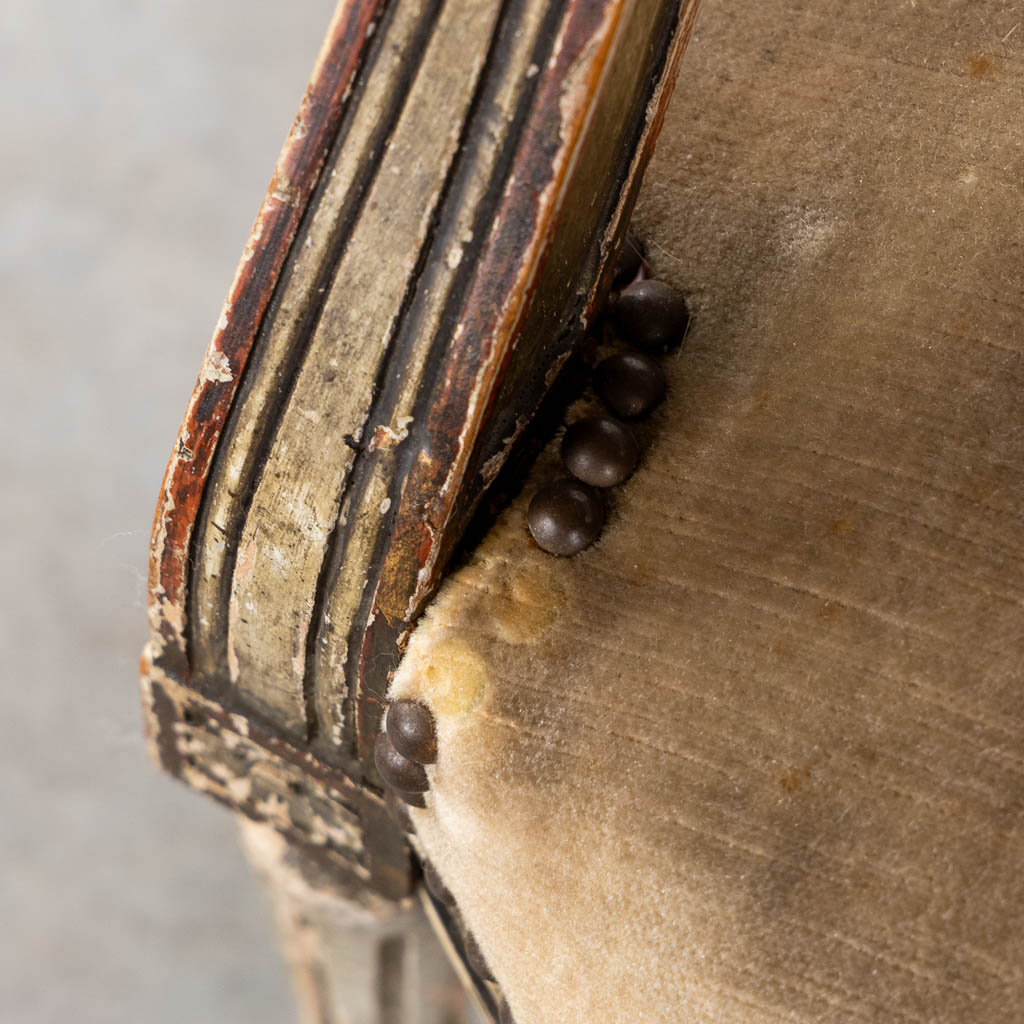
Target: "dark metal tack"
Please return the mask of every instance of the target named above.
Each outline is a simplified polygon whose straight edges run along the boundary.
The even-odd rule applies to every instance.
[[[542,549],[554,555],[571,556],[586,548],[597,539],[605,520],[604,503],[599,493],[587,485],[571,479],[561,479],[542,487],[533,497],[527,510],[527,523],[533,538]]]
[[[605,488],[620,484],[630,476],[638,464],[640,455],[639,447],[629,428],[617,420],[606,416],[594,416],[577,421],[566,430],[561,447],[562,456],[565,466],[574,477],[591,486]]]
[[[378,770],[386,783],[393,788],[404,798],[405,794],[419,794],[429,790],[429,783],[423,766],[405,757],[396,750],[387,732],[382,730],[377,736],[374,746],[374,759]]]
[[[649,414],[665,397],[667,385],[665,375],[659,363],[651,356],[638,352],[625,352],[608,357],[599,363],[594,372],[594,389],[611,411],[625,419],[635,419]]]
[[[620,293],[611,312],[613,321],[623,339],[633,346],[652,353],[661,353],[677,346],[682,342],[689,323],[689,312],[684,298],[672,288],[660,281],[647,279],[633,282]]]
[[[403,756],[422,765],[433,764],[437,759],[437,747],[435,726],[433,715],[425,704],[409,699],[401,698],[392,702],[387,711],[386,730],[396,750]]]

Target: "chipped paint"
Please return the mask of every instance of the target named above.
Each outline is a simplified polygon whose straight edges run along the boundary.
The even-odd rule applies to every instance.
[[[271,198],[287,205],[297,208],[304,203],[306,197],[300,186],[293,184],[284,176],[280,175],[273,181],[270,193]]]
[[[234,378],[228,357],[221,351],[212,348],[202,368],[200,380],[215,383],[225,383],[232,382]]]
[[[251,799],[252,793],[252,783],[250,779],[236,776],[228,779],[226,784],[228,792],[233,802],[240,804],[246,803]]]
[[[330,137],[339,121],[365,46],[365,32],[381,14],[378,1],[339,4],[321,49],[300,112],[306,131],[291,132],[278,160],[271,189],[259,213],[237,269],[216,330],[217,350],[228,362],[204,366],[186,411],[182,436],[194,435],[184,447],[195,456],[181,459],[177,446],[166,471],[152,531],[149,591],[150,622],[161,641],[154,649],[158,656],[184,657],[185,591],[188,551],[202,490],[239,377],[225,377],[233,364],[239,372],[244,366],[304,208],[320,174]],[[287,204],[278,203],[282,183],[286,183]]]
[[[455,241],[449,249],[445,256],[445,262],[450,270],[455,270],[461,262],[463,254],[463,247],[461,243]]]
[[[216,703],[200,697],[154,666],[146,651],[141,662],[143,710],[150,754],[164,767],[200,791],[277,830],[287,840],[315,850],[330,864],[333,874],[392,898],[402,898],[409,890],[408,866],[401,837],[388,838],[386,809],[382,800],[307,754],[258,732],[241,714],[225,714]],[[379,848],[367,846],[365,837],[372,824]]]
[[[401,416],[396,422],[394,427],[384,424],[377,426],[372,435],[368,447],[368,451],[388,450],[394,448],[409,436],[409,429],[414,421],[413,416]]]
[[[697,0],[680,0],[678,7],[636,4],[630,0],[608,0],[603,3],[568,5],[548,63],[537,74],[532,116],[521,137],[499,201],[489,220],[488,236],[476,257],[472,282],[440,364],[434,394],[416,436],[419,449],[405,480],[373,600],[380,617],[370,614],[363,630],[357,673],[357,741],[362,759],[369,760],[375,727],[374,700],[383,682],[374,666],[393,655],[395,634],[418,615],[437,586],[442,569],[483,490],[497,475],[512,444],[507,434],[518,436],[558,369],[547,375],[553,361],[569,354],[550,306],[551,260],[566,258],[557,231],[568,207],[579,217],[579,177],[594,172],[622,174],[616,204],[607,221],[595,226],[600,232],[599,264],[586,283],[578,281],[562,315],[581,323],[610,285],[609,259],[626,225],[643,168],[650,155],[679,58],[691,33]],[[601,116],[627,117],[623,105],[642,99],[646,106],[637,112],[640,146],[626,145],[606,164],[591,125]],[[523,407],[513,430],[491,438],[496,409],[507,413],[511,392],[502,389],[523,383],[514,403]],[[628,95],[616,89],[612,69],[636,65],[650,69]],[[539,361],[546,376],[542,387],[534,375]]]
[[[380,515],[392,514],[396,526],[388,556],[375,592],[382,612],[381,647],[367,643],[353,651],[376,666],[393,656],[394,639],[432,591],[448,551],[479,492],[476,480],[466,483],[477,455],[490,454],[493,439],[486,434],[506,376],[532,354],[544,368],[552,354],[541,346],[519,345],[523,325],[551,256],[561,205],[571,182],[578,137],[591,117],[605,42],[615,35],[613,20],[636,8],[625,0],[603,0],[595,4],[569,4],[548,67],[529,66],[526,77],[538,79],[524,138],[475,262],[471,288],[441,364],[444,383],[415,431],[417,450],[407,454],[414,467],[393,509],[390,496],[379,501]],[[266,305],[292,240],[298,208],[304,208],[326,147],[316,156],[308,147],[323,136],[324,120],[336,115],[315,106],[310,93],[289,142],[292,157],[301,150],[317,169],[306,177],[298,159],[282,160],[232,287],[215,346],[186,417],[186,433],[171,465],[154,533],[154,568],[151,607],[158,651],[171,650],[185,662],[184,613],[191,533],[213,456]],[[235,643],[239,609],[233,600],[228,616],[227,658],[230,677],[238,682],[242,670],[275,686],[291,671],[301,680],[310,638],[312,603],[302,610],[296,635],[283,632],[282,671],[260,674],[259,664],[239,663]],[[412,419],[373,426],[366,449],[360,449],[362,430],[349,444],[353,451],[392,451],[409,438]],[[247,561],[268,558],[275,580],[288,572],[287,545],[265,553],[240,544],[237,571],[245,575]],[[284,496],[294,504],[304,536],[325,538],[333,524],[302,516],[303,496],[298,492]],[[484,464],[484,480],[493,479],[529,415],[524,413],[498,453]],[[317,741],[334,736],[349,751],[353,740],[327,710],[317,708],[327,723]],[[353,692],[357,713],[373,714],[381,683],[374,679],[372,692]],[[203,785],[217,785],[237,805],[245,787],[205,773]],[[248,741],[236,731],[221,737],[221,752],[240,757]],[[464,247],[455,243],[439,256],[448,266],[466,269]],[[242,614],[266,612],[265,593],[257,588]],[[256,786],[244,802],[269,801],[263,810],[278,805]],[[299,803],[289,802],[289,828],[298,828]],[[303,409],[302,415],[317,423],[318,409]],[[376,616],[368,615],[367,634],[372,636]],[[344,5],[346,17],[363,4]],[[361,684],[364,665],[354,666]],[[350,79],[340,95],[349,95]]]

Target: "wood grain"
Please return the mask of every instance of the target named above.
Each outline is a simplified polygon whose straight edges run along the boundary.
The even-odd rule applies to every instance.
[[[229,604],[227,652],[231,684],[244,689],[247,703],[299,740],[307,738],[307,707],[304,694],[307,640],[316,605],[318,573],[336,525],[340,506],[360,445],[398,443],[409,421],[368,422],[377,382],[411,290],[416,287],[420,259],[449,175],[494,27],[498,7],[489,0],[477,0],[441,8],[396,125],[329,285],[324,303],[257,480],[239,541]],[[361,517],[386,516],[385,494],[369,495],[355,512]]]
[[[377,172],[377,160],[391,135],[415,66],[415,56],[431,30],[436,6],[399,5],[385,15],[374,32],[359,80],[353,84],[355,94],[340,127],[315,197],[299,230],[293,256],[284,267],[273,300],[259,329],[258,339],[209,480],[197,528],[195,564],[188,616],[193,623],[191,653],[194,670],[205,677],[227,677],[224,610],[229,604],[236,548],[248,505],[241,497],[250,491],[273,440],[272,429],[287,398],[289,384],[308,347],[311,331],[325,304],[334,267],[364,203],[365,191]]]
[[[190,553],[196,516],[220,436],[260,324],[344,108],[369,33],[382,3],[351,0],[339,4],[304,96],[228,294],[165,475],[153,525],[148,593],[148,608],[154,653],[184,674],[189,671],[185,633]]]

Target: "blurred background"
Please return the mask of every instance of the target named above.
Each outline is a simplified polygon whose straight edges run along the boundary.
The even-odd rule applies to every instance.
[[[145,640],[144,583],[149,527],[162,474],[211,330],[332,13],[332,0],[276,4],[221,0],[153,0],[148,4],[100,0],[4,0],[0,15],[0,404],[5,442],[0,451],[0,648],[3,700],[0,713],[0,1021],[36,1024],[55,1022],[282,1022],[295,1020],[286,972],[277,957],[269,915],[241,854],[230,814],[157,773],[143,749],[137,696],[137,656]]]

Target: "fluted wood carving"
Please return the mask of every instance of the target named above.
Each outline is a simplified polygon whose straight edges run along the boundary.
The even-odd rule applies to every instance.
[[[696,8],[689,0],[455,0],[424,2],[347,0],[339,8],[211,342],[166,476],[154,527],[150,595],[152,641],[144,658],[146,706],[154,750],[165,768],[324,855],[358,886],[394,897],[409,887],[404,842],[384,817],[371,752],[384,693],[408,629],[431,594],[481,498],[504,465],[600,303]]]

